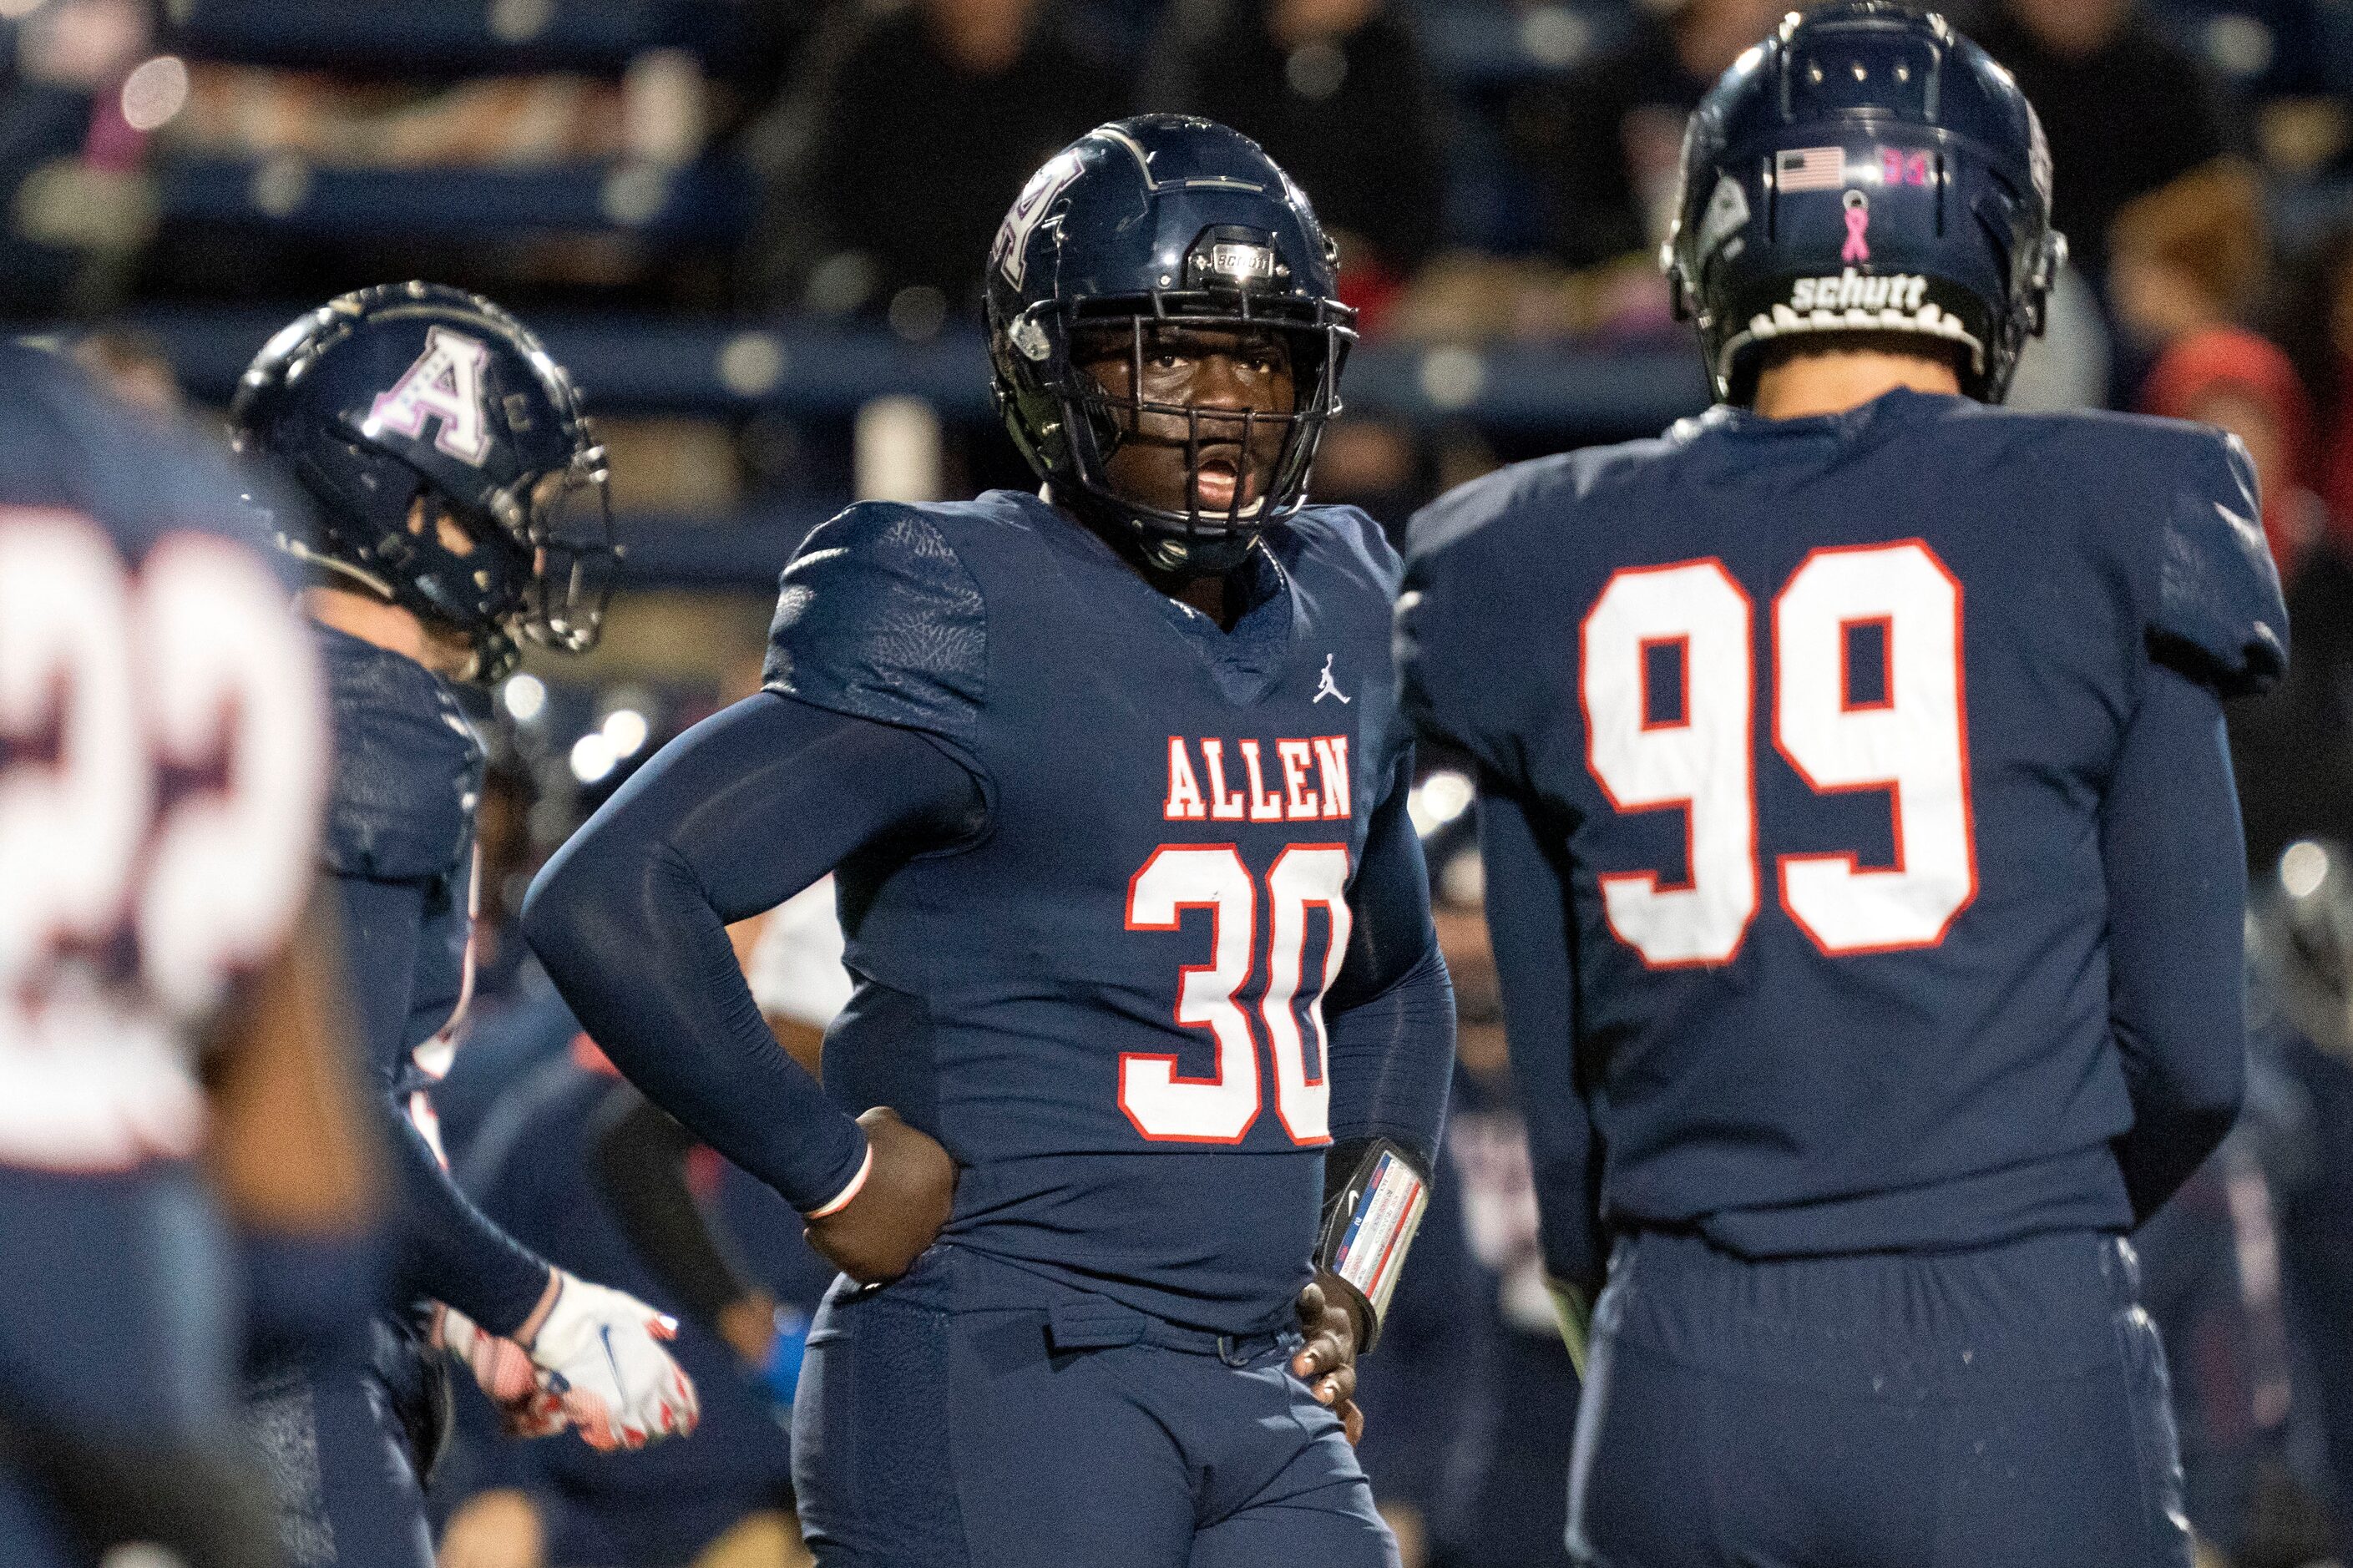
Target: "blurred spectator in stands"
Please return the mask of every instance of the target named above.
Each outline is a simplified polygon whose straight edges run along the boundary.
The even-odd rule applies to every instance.
[[[2214,425],[2239,437],[2253,460],[2266,539],[2284,583],[2295,583],[2327,531],[2321,502],[2308,487],[2312,424],[2309,398],[2285,353],[2253,332],[2232,327],[2211,327],[2179,338],[2159,359],[2141,389],[2140,404],[2147,412]]]
[[[2289,679],[2264,697],[2232,706],[2229,726],[2252,866],[2267,870],[2288,841],[2316,835],[2353,841],[2353,567],[2332,538],[2321,503],[2307,487],[2312,423],[2308,399],[2285,354],[2266,341],[2242,330],[2224,328],[2194,332],[2167,350],[2141,390],[2140,405],[2147,412],[2213,424],[2240,437],[2254,461],[2265,534],[2285,586],[2293,642]]]
[[[2137,12],[2133,0],[1991,0],[1991,12],[1967,27],[1974,37],[2013,73],[2043,122],[2055,167],[2054,219],[2091,279],[2105,278],[2109,226],[2127,203],[2236,148],[2239,139],[2215,82],[2200,61],[2164,38]]]
[[[749,302],[771,310],[884,315],[904,338],[930,338],[949,314],[977,314],[986,254],[997,226],[1030,173],[1060,147],[1127,107],[1125,77],[1082,37],[1057,0],[927,0],[888,9],[871,0],[848,0],[809,47],[803,75],[775,110],[748,133],[746,149],[765,178],[765,215],[746,266]]]
[[[2118,324],[2135,348],[2151,355],[2196,332],[2243,323],[2264,285],[2269,260],[2262,183],[2253,166],[2235,157],[2218,158],[2125,204],[2109,226],[2108,294]]]
[[[1379,522],[1393,542],[1402,545],[1405,524],[1414,510],[1434,492],[1419,432],[1400,419],[1346,413],[1328,426],[1317,450],[1312,482],[1316,501],[1357,506]]]
[[[1561,78],[1531,82],[1505,100],[1506,129],[1511,147],[1546,199],[1548,249],[1567,265],[1585,268],[1634,251],[1648,258],[1666,234],[1679,178],[1681,144],[1688,115],[1724,70],[1774,27],[1789,6],[1787,0],[1646,0],[1632,8],[1633,36],[1626,42]]]
[[[1142,109],[1198,113],[1251,135],[1303,187],[1340,247],[1342,296],[1363,312],[1360,328],[1377,331],[1381,309],[1435,248],[1442,200],[1440,113],[1416,36],[1402,12],[1382,0],[1174,0],[1145,64],[1140,93]]]
[[[2253,1531],[2263,1473],[2284,1451],[2290,1405],[2288,1351],[2276,1262],[2277,1243],[2265,1184],[2250,1139],[2242,1131],[2197,1173],[2133,1237],[2142,1266],[2141,1299],[2158,1325],[2166,1348],[2183,1465],[2185,1510],[2200,1541],[2238,1563]]]
[[[2253,127],[2266,164],[2274,174],[2295,178],[2316,171],[2345,152],[2353,136],[2353,119],[2343,95],[2353,92],[2353,14],[2337,0],[2166,0],[2158,16],[2176,39],[2201,55],[2238,98],[2253,108]]]
[[[125,117],[126,79],[152,47],[153,16],[142,0],[55,0],[47,5],[9,5],[0,41],[0,208],[7,216],[0,236],[0,315],[20,320],[67,310],[92,312],[117,303],[136,252],[155,230],[155,190],[142,166],[147,133],[178,107],[169,94],[130,93],[140,123]]]
[[[2282,1294],[2297,1357],[2291,1370],[2297,1434],[2318,1427],[2317,1475],[2335,1509],[2339,1559],[2353,1555],[2353,863],[2344,844],[2300,841],[2251,881],[2249,1122],[2272,1194]]]
[[[2317,487],[2338,541],[2353,549],[2353,223],[2348,223],[2313,249],[2288,284],[2275,316],[2276,332],[2317,397],[2320,405]]]
[[[175,416],[185,407],[185,397],[175,372],[162,342],[152,333],[135,327],[110,327],[86,334],[74,344],[72,357],[99,376],[121,400],[160,415]]]
[[[2032,412],[2107,407],[2115,348],[2098,297],[2078,268],[2072,263],[2063,268],[2047,301],[2044,331],[2024,344],[2006,402],[2009,407]]]
[[[788,1440],[772,1408],[791,1396],[763,1381],[769,1342],[739,1344],[647,1263],[600,1178],[601,1138],[614,1098],[644,1105],[583,1035],[567,1053],[508,1083],[470,1145],[450,1150],[454,1167],[471,1198],[521,1240],[570,1268],[594,1267],[681,1320],[673,1352],[696,1380],[702,1416],[691,1442],[610,1456],[562,1452],[556,1443],[522,1443],[497,1437],[486,1402],[465,1396],[466,1456],[453,1472],[469,1492],[445,1530],[440,1561],[448,1568],[545,1561],[573,1568],[686,1568],[707,1552],[726,1561],[792,1568],[809,1562],[792,1521]],[[797,1238],[797,1217],[771,1193],[761,1229]],[[695,1196],[715,1198],[721,1167],[711,1164]],[[798,1307],[803,1326],[823,1282]]]
[[[787,1441],[778,1423],[791,1402],[808,1321],[833,1272],[804,1245],[799,1220],[773,1192],[710,1152],[615,1074],[551,989],[542,989],[468,1040],[434,1097],[454,1169],[482,1207],[547,1254],[602,1268],[683,1320],[680,1346],[705,1402],[693,1448],[601,1465],[498,1436],[487,1404],[463,1390],[459,1448],[449,1462],[442,1568],[798,1568],[809,1561],[791,1516]],[[755,1000],[783,1046],[814,1074],[820,1069],[823,1030],[851,994],[830,877],[769,913],[729,930]],[[591,805],[617,788],[607,778],[588,793]]]

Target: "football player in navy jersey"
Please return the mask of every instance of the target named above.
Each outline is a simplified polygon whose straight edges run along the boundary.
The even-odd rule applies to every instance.
[[[237,1361],[248,1335],[276,1345],[341,1344],[358,1320],[347,1303],[373,1279],[368,1140],[338,1048],[332,956],[320,922],[313,861],[329,758],[319,670],[239,474],[215,448],[111,399],[63,357],[9,344],[0,347],[0,1563],[21,1568],[94,1562],[110,1544],[147,1540],[198,1568],[273,1564],[266,1500],[234,1418]]]
[[[390,1149],[395,1179],[394,1275],[364,1357],[280,1356],[257,1371],[248,1412],[276,1471],[287,1547],[298,1562],[420,1566],[432,1561],[419,1489],[447,1428],[447,1392],[430,1342],[444,1340],[533,1435],[574,1426],[593,1447],[633,1447],[693,1425],[693,1389],[660,1345],[672,1327],[641,1301],[555,1269],[491,1225],[454,1186],[433,1140],[422,1047],[448,1035],[468,992],[474,827],[484,756],[450,682],[500,679],[515,662],[517,631],[552,647],[578,649],[595,639],[610,556],[602,462],[567,376],[521,323],[485,299],[413,282],[348,294],[299,319],[269,341],[242,378],[232,412],[240,448],[273,458],[309,492],[316,526],[281,529],[279,543],[311,569],[304,595],[327,683],[337,752],[322,852],[336,896],[370,1098]]]
[[[2242,1085],[2242,846],[2221,728],[2221,700],[2279,678],[2287,631],[2243,449],[2214,430],[2140,417],[2005,413],[1998,405],[2063,248],[2048,226],[2052,170],[2037,121],[2010,77],[1942,20],[1874,0],[1838,0],[1792,18],[1728,71],[1692,120],[1667,275],[1697,329],[1722,405],[1654,440],[1525,462],[1446,495],[1413,521],[1399,630],[1406,700],[1419,723],[1479,760],[1490,910],[1554,1276],[1571,1291],[1600,1290],[1571,1468],[1568,1547],[1580,1563],[2137,1564],[2189,1561],[2163,1362],[2123,1237],[2196,1168],[2234,1120]]]
[[[700,726],[648,764],[542,872],[524,929],[587,1029],[648,1095],[807,1215],[812,1243],[845,1271],[814,1324],[795,1410],[795,1482],[811,1546],[827,1563],[1154,1565],[1395,1562],[1348,1439],[1355,1348],[1369,1344],[1423,1204],[1451,1066],[1451,1010],[1406,798],[1410,765],[1388,651],[1396,560],[1369,518],[1304,502],[1303,483],[1351,337],[1325,238],[1297,188],[1246,138],[1200,120],[1152,116],[1102,126],[1047,163],[1018,196],[987,264],[998,405],[1046,488],[943,505],[860,504],[815,531],[785,570],[764,691]],[[723,927],[780,901],[834,869],[856,993],[826,1039],[824,1088],[778,1049],[738,973]]]

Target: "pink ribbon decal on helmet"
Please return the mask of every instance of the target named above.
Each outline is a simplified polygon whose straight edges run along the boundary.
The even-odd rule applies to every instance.
[[[1867,263],[1871,260],[1871,250],[1866,237],[1870,216],[1868,196],[1861,190],[1850,189],[1844,195],[1844,217],[1847,237],[1841,252],[1841,261],[1849,265]]]

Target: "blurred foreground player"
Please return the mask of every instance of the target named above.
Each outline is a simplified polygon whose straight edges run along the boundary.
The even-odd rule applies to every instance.
[[[1668,276],[1696,321],[1722,406],[1657,440],[1535,460],[1464,487],[1416,518],[1400,626],[1408,700],[1419,721],[1479,758],[1490,911],[1554,1276],[1589,1291],[1613,1233],[1571,1468],[1569,1551],[1592,1564],[2137,1565],[2189,1561],[2163,1360],[2121,1235],[2157,1208],[2224,1136],[2242,1093],[2242,857],[2220,702],[2279,677],[2287,630],[2242,448],[2208,428],[2109,415],[2026,416],[1996,409],[2063,248],[2047,224],[2051,171],[2036,120],[2007,75],[1940,20],[1867,0],[1844,0],[1793,19],[1727,73],[1693,120]]]
[[[322,850],[336,894],[373,1107],[390,1143],[397,1204],[392,1285],[364,1361],[286,1357],[257,1374],[250,1412],[277,1474],[288,1549],[303,1563],[429,1563],[420,1489],[447,1427],[447,1391],[428,1342],[433,1321],[523,1430],[543,1434],[571,1422],[594,1447],[632,1447],[692,1425],[692,1389],[659,1342],[670,1328],[643,1302],[557,1270],[491,1226],[453,1184],[428,1134],[427,1076],[413,1054],[456,1021],[468,990],[474,825],[484,755],[448,682],[497,680],[515,662],[515,632],[572,650],[595,640],[609,557],[602,463],[567,377],[522,325],[486,300],[415,282],[348,294],[291,323],[267,345],[243,377],[232,412],[241,448],[275,458],[310,493],[316,528],[282,531],[280,544],[312,569],[305,594],[328,683],[337,753]]]
[[[217,452],[104,396],[81,371],[58,356],[0,346],[0,1561],[18,1568],[90,1561],[117,1542],[152,1541],[198,1568],[275,1563],[267,1502],[234,1418],[241,1288],[228,1222],[256,1262],[252,1327],[269,1340],[333,1343],[370,1279],[366,1139],[340,1047],[330,935],[312,889],[329,741],[316,660],[238,476]]]
[[[1325,238],[1301,195],[1250,142],[1204,121],[1153,116],[1103,126],[1050,160],[1018,197],[987,263],[999,406],[1047,488],[945,505],[860,504],[817,531],[785,571],[764,692],[704,723],[653,761],[549,864],[525,909],[526,934],[593,1037],[652,1100],[807,1214],[813,1245],[845,1271],[814,1325],[795,1411],[794,1478],[810,1544],[825,1563],[1184,1566],[1395,1562],[1348,1440],[1355,1345],[1369,1342],[1423,1202],[1451,1068],[1451,1005],[1406,798],[1410,754],[1396,709],[1387,628],[1396,559],[1361,512],[1305,505],[1303,487],[1350,339]],[[737,971],[723,929],[836,869],[855,994],[826,1040],[824,1089],[776,1046]]]

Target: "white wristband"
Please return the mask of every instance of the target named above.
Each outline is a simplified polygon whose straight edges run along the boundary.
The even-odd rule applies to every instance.
[[[850,1181],[835,1197],[818,1208],[807,1212],[804,1217],[813,1220],[828,1217],[844,1209],[861,1191],[871,1173],[873,1162],[873,1150],[870,1141],[859,1170]]]

